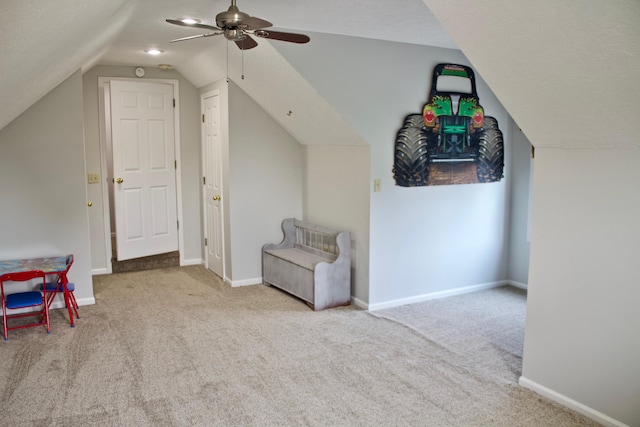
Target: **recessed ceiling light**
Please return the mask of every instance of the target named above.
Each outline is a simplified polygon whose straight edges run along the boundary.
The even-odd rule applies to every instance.
[[[145,52],[151,55],[159,55],[163,53],[164,53],[164,51],[154,48],[150,48],[152,49],[147,49]]]
[[[202,21],[201,20],[194,18],[183,18],[179,20],[184,23],[189,25],[198,24]]]

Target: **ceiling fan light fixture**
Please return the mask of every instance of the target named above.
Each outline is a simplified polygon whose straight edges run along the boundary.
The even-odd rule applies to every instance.
[[[246,35],[242,30],[238,29],[234,29],[228,28],[224,30],[224,35],[227,40],[234,41],[240,41],[246,38]]]

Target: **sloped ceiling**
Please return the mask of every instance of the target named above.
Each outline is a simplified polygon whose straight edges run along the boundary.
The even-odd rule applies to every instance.
[[[599,0],[570,0],[560,3],[550,0],[525,3],[506,0],[397,0],[390,2],[383,0],[269,0],[237,0],[241,10],[274,23],[274,28],[288,31],[328,33],[461,49],[534,144],[538,146],[639,148],[640,140],[628,137],[623,130],[636,121],[640,86],[635,75],[639,67],[640,22],[640,3],[635,0],[620,0],[613,5]],[[170,39],[196,34],[192,29],[165,24],[165,18],[197,17],[212,25],[217,13],[228,8],[228,0],[55,0],[2,0],[0,19],[0,130],[79,68],[86,70],[97,63],[151,67],[163,63],[170,64],[198,86],[217,80],[227,73],[226,43],[220,36],[169,44]],[[327,107],[317,96],[313,101],[299,91],[305,85],[295,73],[256,72],[254,65],[251,84],[240,85],[267,110],[301,109],[305,103],[323,111]],[[298,96],[289,104],[273,104],[273,98],[264,88],[269,86],[289,89]],[[237,67],[243,60],[234,45],[230,44],[229,56],[232,73],[241,74]],[[276,55],[275,48],[255,55],[245,54],[244,62],[275,61],[263,55]],[[281,123],[295,136],[306,124],[281,118]],[[159,57],[151,57],[143,52],[152,46],[166,51]],[[580,123],[579,131],[563,133],[569,124]],[[275,64],[275,70],[287,68],[281,57]],[[313,88],[305,87],[304,92],[313,96]],[[287,85],[292,75],[297,84]],[[279,42],[258,41],[262,45]]]
[[[156,66],[161,63],[171,65],[184,74],[197,86],[223,77],[226,71],[220,64],[226,64],[226,44],[221,36],[169,44],[169,40],[199,33],[193,29],[173,26],[164,22],[166,18],[198,17],[205,23],[214,25],[215,15],[229,7],[230,2],[225,0],[60,0],[52,1],[30,0],[2,0],[0,19],[0,52],[2,59],[0,66],[0,130],[79,68],[86,70],[96,64],[143,66]],[[396,0],[391,4],[384,0],[355,0],[346,2],[342,0],[272,0],[268,2],[253,0],[238,0],[237,5],[243,12],[274,22],[274,29],[297,32],[312,31],[454,48],[455,44],[435,19],[421,0]],[[143,52],[152,46],[163,50],[164,54],[158,57],[149,56]],[[236,47],[231,43],[231,55],[238,55]],[[197,61],[214,54],[213,60]],[[264,73],[273,79],[275,73]],[[271,43],[260,39],[260,44]]]
[[[598,0],[538,0],[534,2],[514,2],[510,0],[424,0],[473,65],[535,146],[539,147],[640,149],[640,132],[637,124],[640,86],[637,74],[640,67],[640,2],[633,0],[606,2]]]
[[[134,12],[134,3],[123,0],[82,1],[78,0],[58,0],[54,2],[33,0],[2,0],[0,18],[0,57],[0,106],[0,129],[6,125],[52,89],[85,64],[104,54],[122,30]]]

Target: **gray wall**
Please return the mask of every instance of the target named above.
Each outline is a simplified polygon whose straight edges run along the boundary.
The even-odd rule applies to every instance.
[[[346,146],[316,145],[306,145],[305,152],[304,220],[340,230],[348,230],[351,234],[352,287],[351,291],[356,303],[365,306],[369,298],[369,211],[370,199],[369,186],[371,150],[369,146],[356,145]]]
[[[174,70],[162,70],[148,66],[144,79],[176,79],[179,83],[180,133],[181,182],[183,223],[181,227],[184,234],[184,250],[182,256],[186,264],[200,263],[202,259],[201,193],[200,116],[200,103],[198,91],[193,85]],[[101,159],[99,118],[98,77],[116,77],[135,78],[134,71],[135,67],[119,66],[101,66],[93,67],[83,75],[84,118],[85,132],[86,163],[88,172],[100,172]],[[92,270],[103,273],[112,254],[105,254],[105,219],[103,214],[102,187],[97,184],[89,184],[87,188],[88,198],[94,204],[89,211],[91,238]]]
[[[640,192],[637,187],[640,180],[640,150],[609,150],[536,148],[534,166],[531,259],[523,367],[521,383],[541,392],[549,391],[553,398],[579,403],[631,426],[640,425],[640,363],[640,341],[639,337],[640,313],[640,270],[638,259],[640,252]]]
[[[290,217],[302,218],[303,166],[302,147],[258,105],[231,81],[229,87],[229,165],[228,184],[230,202],[228,218],[231,236],[231,249],[227,254],[231,256],[231,271],[227,273],[233,284],[261,283],[262,272],[261,249],[264,244],[280,242],[283,238],[281,226],[282,219]]]
[[[528,284],[530,248],[530,217],[531,179],[531,151],[532,147],[529,141],[516,124],[512,122],[511,131],[511,155],[509,167],[511,181],[510,196],[511,194],[510,216],[508,278],[520,286]]]
[[[28,257],[51,256],[74,254],[75,261],[69,275],[70,280],[76,284],[75,296],[80,304],[94,303],[91,273],[91,260],[84,164],[82,78],[79,70],[0,131],[0,217],[3,225],[0,229],[0,259],[16,259]]]
[[[427,99],[433,67],[439,62],[469,63],[459,51],[422,46],[312,33],[311,41],[303,52],[285,44],[275,46],[283,55],[351,125],[370,144],[371,173],[367,190],[370,195],[370,219],[363,213],[359,219],[370,223],[370,250],[368,262],[369,294],[356,294],[372,308],[414,301],[433,293],[473,286],[491,284],[508,279],[510,176],[498,183],[410,188],[396,187],[392,176],[395,136],[407,114],[420,112]],[[483,81],[478,77],[478,92],[486,113],[497,118],[505,136],[507,162],[510,157],[510,121],[504,109]],[[374,193],[372,182],[376,178],[382,181],[382,191]],[[352,191],[336,187],[335,191]]]

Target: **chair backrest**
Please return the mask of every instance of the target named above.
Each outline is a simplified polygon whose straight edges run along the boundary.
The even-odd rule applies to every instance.
[[[44,284],[46,281],[46,274],[41,270],[29,270],[31,271],[14,272],[6,273],[0,276],[0,288],[2,295],[3,300],[5,295],[4,290],[4,283],[9,281],[16,282],[22,282],[37,278],[41,278]]]
[[[28,270],[30,271],[14,272],[6,273],[0,277],[0,282],[14,281],[18,282],[19,281],[25,281],[37,278],[45,278],[45,273],[41,270]]]
[[[72,265],[74,261],[74,257],[73,254],[69,254],[66,258],[66,272],[68,272]]]
[[[66,256],[65,263],[65,270],[59,272],[57,276],[56,283],[61,284],[63,279],[68,273],[74,261],[74,257],[73,254],[70,254]]]

